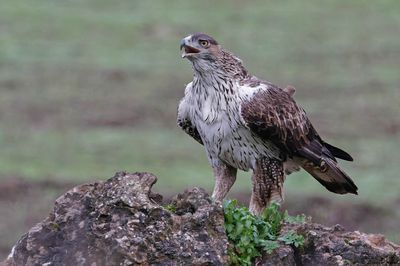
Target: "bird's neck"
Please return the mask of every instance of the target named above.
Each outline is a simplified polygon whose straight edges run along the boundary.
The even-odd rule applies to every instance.
[[[212,91],[223,93],[235,93],[234,88],[234,84],[242,81],[249,78],[251,76],[243,66],[240,60],[228,52],[222,52],[220,57],[213,60],[201,60],[193,61],[192,64],[194,73],[194,77],[193,82],[194,86],[201,90]]]
[[[226,74],[225,72],[220,69],[216,69],[212,71],[200,71],[194,70],[193,86],[196,90],[196,94],[200,94],[212,96],[218,94],[228,94],[228,93],[232,94],[235,92],[233,91],[235,80],[231,76]]]

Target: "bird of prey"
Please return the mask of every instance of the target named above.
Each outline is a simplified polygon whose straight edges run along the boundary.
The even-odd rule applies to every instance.
[[[350,193],[357,194],[357,187],[351,179],[338,165],[336,158],[350,161],[354,160],[348,153],[322,140],[308,118],[305,111],[293,100],[294,87],[289,86],[284,89],[250,74],[243,65],[240,59],[222,47],[214,38],[202,33],[195,33],[182,39],[180,45],[182,56],[190,61],[194,73],[193,80],[186,86],[184,98],[180,102],[178,109],[177,122],[180,127],[204,147],[215,176],[215,184],[212,196],[215,201],[222,201],[236,180],[237,169],[247,171],[252,169],[252,192],[249,209],[254,214],[260,214],[270,202],[283,200],[283,184],[285,175],[303,168],[329,191],[340,194]]]

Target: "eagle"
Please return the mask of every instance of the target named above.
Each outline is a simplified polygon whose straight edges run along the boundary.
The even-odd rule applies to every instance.
[[[271,201],[279,202],[283,200],[283,185],[286,175],[303,168],[329,191],[340,194],[352,193],[356,195],[358,189],[352,180],[338,165],[337,158],[348,161],[354,160],[347,152],[324,141],[317,132],[304,111],[295,101],[293,97],[295,90],[291,85],[283,89],[272,83],[258,78],[248,72],[239,58],[225,49],[212,37],[203,33],[194,33],[182,39],[180,45],[182,56],[190,61],[193,71],[193,81],[186,85],[184,96],[179,103],[177,118],[177,125],[204,147],[215,178],[215,185],[211,198],[220,203],[226,196],[236,179],[237,170],[252,171],[252,192],[249,207],[250,212],[258,216]]]

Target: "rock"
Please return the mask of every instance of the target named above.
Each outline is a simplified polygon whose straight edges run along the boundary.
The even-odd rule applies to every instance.
[[[161,206],[162,196],[151,192],[152,187],[156,181],[156,177],[148,173],[136,173],[132,174],[121,172],[104,182],[100,181],[75,187],[56,200],[54,208],[47,218],[35,226],[17,242],[4,264],[9,265],[221,265],[227,265],[229,259],[227,253],[228,244],[224,229],[224,218],[221,206],[212,202],[204,189],[194,188],[174,197],[167,208]],[[284,232],[295,231],[305,237],[305,244],[301,247],[282,245],[271,254],[266,254],[255,260],[255,265],[358,265],[377,264],[381,265],[400,264],[400,247],[387,241],[384,236],[345,231],[340,226],[328,227],[308,222],[301,224],[287,224],[282,228]]]
[[[204,190],[196,188],[185,192],[175,197],[174,202],[177,206],[175,214],[168,211],[160,205],[161,196],[151,193],[151,187],[156,182],[156,178],[153,174],[143,173],[128,174],[124,173],[117,173],[114,177],[104,182],[97,182],[76,187],[56,200],[54,209],[44,221],[36,225],[18,241],[5,263],[7,265],[133,265],[141,264],[146,265],[223,265],[227,264],[228,258],[226,251],[227,247],[227,239],[225,235],[223,212],[221,206],[212,203],[208,195]]]
[[[257,265],[339,265],[400,265],[400,246],[399,246],[388,241],[381,235],[361,233],[357,231],[353,232],[347,232],[339,225],[332,227],[327,227],[313,223],[304,223],[302,224],[288,224],[283,227],[282,232],[293,231],[305,236],[305,245],[299,248],[294,247],[282,246],[274,251],[271,255],[265,254],[263,257],[256,260]]]

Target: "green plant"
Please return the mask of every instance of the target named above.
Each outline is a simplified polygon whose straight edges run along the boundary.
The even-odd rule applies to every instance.
[[[230,257],[230,263],[233,265],[251,265],[253,258],[261,255],[260,251],[264,251],[271,254],[274,249],[278,248],[280,244],[300,246],[304,243],[304,237],[291,231],[284,234],[280,235],[281,228],[284,222],[305,222],[305,216],[297,216],[295,217],[289,216],[287,212],[283,213],[279,211],[279,204],[273,203],[265,209],[261,216],[252,215],[246,207],[239,207],[236,200],[226,200],[224,204],[225,229],[229,242],[229,248],[228,252]]]
[[[176,211],[176,206],[170,203],[171,204],[167,204],[163,206],[164,208],[165,209],[170,212],[175,213]]]

